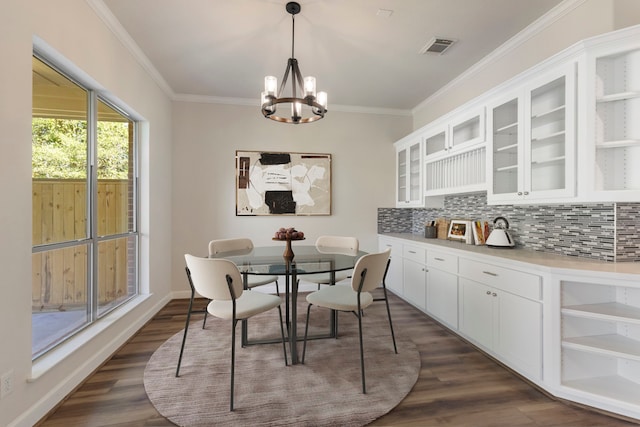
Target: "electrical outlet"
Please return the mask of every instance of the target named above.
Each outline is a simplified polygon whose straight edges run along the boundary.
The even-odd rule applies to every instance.
[[[13,392],[14,375],[14,371],[12,370],[3,374],[0,378],[0,398],[4,398]]]

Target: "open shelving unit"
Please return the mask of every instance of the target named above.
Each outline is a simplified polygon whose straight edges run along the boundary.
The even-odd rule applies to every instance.
[[[640,324],[640,288],[635,284],[622,285],[572,282],[562,282],[562,352],[561,379],[562,385],[584,392],[634,405],[640,405]]]
[[[640,171],[637,166],[640,161],[640,99],[640,49],[636,49],[596,58],[596,74],[595,78],[596,104],[595,137],[596,159],[596,190],[601,191],[624,190],[640,190]]]

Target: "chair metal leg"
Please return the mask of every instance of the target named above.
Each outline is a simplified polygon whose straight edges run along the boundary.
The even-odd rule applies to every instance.
[[[281,333],[283,349],[284,352],[285,366],[288,366],[287,355],[286,346],[286,342],[284,332],[283,320],[282,311],[280,306],[278,306]]]
[[[304,364],[305,359],[307,340],[308,332],[309,320],[310,310],[312,303],[308,305],[306,321],[304,338],[303,347],[303,351],[302,356],[301,363]]]
[[[202,329],[205,329],[208,313],[207,309],[205,307]],[[211,301],[210,299],[209,302]]]
[[[360,352],[361,366],[362,386],[363,394],[366,394],[365,375],[364,356],[363,345],[362,322],[362,317],[360,309],[357,314],[358,320],[359,330]]]
[[[231,330],[232,335],[231,339],[232,343],[231,350],[231,374],[230,395],[230,411],[234,411],[234,384],[235,362],[235,328],[237,323],[237,319],[233,319],[232,324],[232,332]]]
[[[386,306],[390,328],[391,333],[394,347],[394,350],[396,354],[398,353],[396,343],[392,321],[388,299],[386,288],[386,286],[384,286],[384,282],[383,281],[383,286],[384,298]]]
[[[175,376],[179,378],[179,373],[185,345],[187,337],[188,330],[192,309],[194,297],[194,293],[192,290],[189,306],[188,312],[185,324],[185,328],[178,362]]]

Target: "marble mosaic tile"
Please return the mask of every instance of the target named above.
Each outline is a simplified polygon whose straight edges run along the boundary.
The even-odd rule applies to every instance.
[[[420,234],[424,233],[424,223],[440,217],[451,219],[468,219],[488,221],[492,224],[494,217],[503,216],[509,221],[511,234],[517,245],[539,251],[610,261],[640,261],[640,203],[619,203],[560,205],[487,205],[485,193],[445,196],[443,209],[427,209],[379,208],[378,213],[378,231]]]

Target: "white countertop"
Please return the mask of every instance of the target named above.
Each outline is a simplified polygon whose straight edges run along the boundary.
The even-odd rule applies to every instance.
[[[524,267],[538,266],[542,271],[571,274],[615,273],[621,275],[640,275],[640,262],[609,262],[579,257],[575,257],[521,248],[493,248],[482,245],[470,245],[460,242],[441,239],[425,238],[420,235],[405,233],[380,233],[379,236],[392,237],[418,243],[432,245],[442,249],[450,249],[469,252],[477,255],[497,258],[517,263],[525,263]],[[624,277],[619,277],[638,281],[639,277]]]

